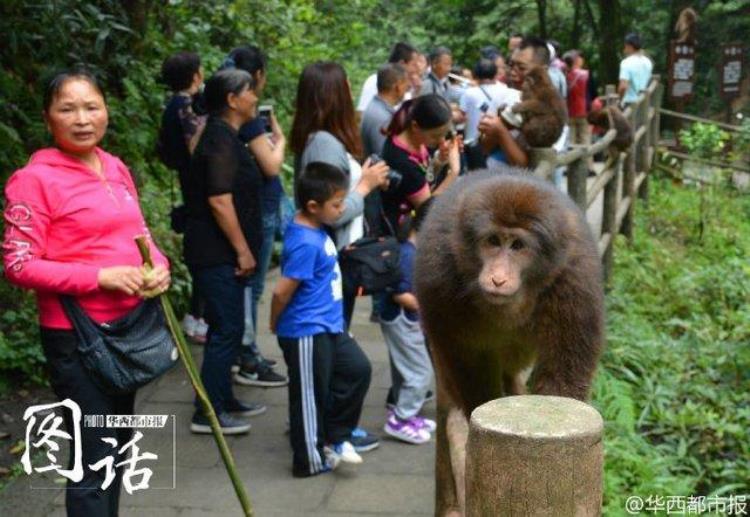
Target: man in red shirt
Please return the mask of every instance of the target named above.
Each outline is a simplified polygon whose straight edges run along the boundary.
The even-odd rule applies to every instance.
[[[576,144],[583,144],[588,145],[591,141],[591,134],[590,127],[586,119],[587,113],[587,95],[590,77],[588,70],[583,69],[584,60],[579,51],[575,50],[571,50],[564,54],[564,60],[568,68],[567,76],[568,94],[567,101],[569,118],[571,143]]]

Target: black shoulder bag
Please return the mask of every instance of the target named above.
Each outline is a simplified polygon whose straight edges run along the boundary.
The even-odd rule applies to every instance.
[[[158,298],[145,299],[129,313],[111,322],[97,323],[88,316],[73,297],[61,294],[60,300],[74,328],[79,340],[78,351],[84,365],[96,383],[104,390],[114,395],[131,393],[160,376],[177,363],[178,351],[168,328],[162,308]]]
[[[358,240],[340,251],[340,261],[342,274],[345,285],[352,285],[357,295],[370,295],[376,293],[393,291],[400,278],[399,264],[400,252],[398,240],[393,237],[367,237]]]

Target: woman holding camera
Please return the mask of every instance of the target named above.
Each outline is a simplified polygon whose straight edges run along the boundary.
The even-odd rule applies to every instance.
[[[325,162],[340,168],[350,177],[350,190],[345,200],[346,207],[342,216],[334,226],[336,247],[340,250],[364,235],[364,199],[372,190],[386,185],[388,168],[383,162],[372,164],[368,160],[361,166],[357,159],[361,158],[362,148],[359,130],[356,123],[350,88],[345,71],[339,64],[332,62],[316,62],[305,67],[299,79],[290,144],[295,154],[295,178],[310,162]],[[350,286],[344,285],[344,316],[348,328],[353,314],[355,294]]]
[[[60,400],[70,399],[79,406],[81,415],[134,414],[135,392],[113,396],[96,381],[96,373],[85,367],[79,350],[83,346],[61,304],[61,295],[72,296],[85,313],[99,323],[113,321],[133,311],[142,301],[141,293],[154,289],[165,292],[170,282],[167,260],[149,239],[156,274],[149,280],[141,269],[142,259],[133,237],[148,233],[130,172],[121,160],[98,147],[107,130],[108,112],[103,93],[95,77],[83,69],[58,73],[47,86],[43,104],[44,119],[55,145],[35,152],[26,166],[14,173],[6,184],[4,272],[10,282],[36,291],[41,339],[53,390]],[[114,480],[104,488],[106,469],[93,470],[90,466],[109,456],[117,463],[125,458],[103,439],[114,439],[121,448],[131,439],[132,429],[75,425],[71,411],[65,410],[63,417],[67,431],[72,437],[74,429],[80,430],[79,452],[83,455],[75,462],[72,446],[68,466],[71,471],[65,495],[67,514],[71,516],[117,516],[123,470],[116,468]]]
[[[405,101],[394,115],[386,131],[388,136],[383,148],[383,158],[391,170],[402,175],[400,181],[392,181],[388,188],[381,194],[385,221],[392,235],[396,235],[402,216],[419,206],[432,195],[440,194],[449,187],[458,176],[460,171],[460,141],[449,134],[452,114],[450,106],[446,100],[439,95],[429,94]],[[432,161],[428,148],[438,148],[439,152]],[[434,171],[440,171],[447,164],[447,172],[443,178]]]

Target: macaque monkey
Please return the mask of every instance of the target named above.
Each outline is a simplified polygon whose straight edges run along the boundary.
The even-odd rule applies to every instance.
[[[677,36],[676,42],[683,43],[696,44],[696,28],[698,17],[694,9],[687,7],[680,12],[675,27],[675,32]]]
[[[523,119],[520,129],[527,143],[532,147],[550,147],[559,139],[567,120],[567,110],[565,102],[560,96],[550,80],[547,70],[540,66],[533,66],[525,74],[522,85],[521,102],[512,107],[512,111],[520,115]]]
[[[601,109],[589,112],[587,119],[589,123],[606,131],[612,128],[616,129],[616,135],[609,148],[609,152],[612,157],[616,158],[620,152],[626,152],[632,144],[634,136],[632,126],[628,120],[616,106],[607,106]]]
[[[436,516],[463,515],[465,454],[469,415],[478,406],[498,397],[526,393],[525,373],[533,367],[528,385],[532,393],[587,399],[604,338],[602,274],[597,246],[582,212],[568,197],[549,184],[526,174],[484,172],[463,177],[436,200],[422,227],[416,261],[415,282],[421,317],[435,363],[438,413],[436,473]]]

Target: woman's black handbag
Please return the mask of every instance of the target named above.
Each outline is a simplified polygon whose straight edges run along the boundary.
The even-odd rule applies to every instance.
[[[389,292],[395,288],[399,280],[400,275],[399,264],[400,252],[398,240],[393,237],[366,237],[356,241],[340,251],[340,262],[344,285],[351,285],[357,295],[370,295],[374,293]]]
[[[177,363],[178,351],[168,328],[164,314],[158,298],[146,299],[128,314],[111,322],[97,323],[88,316],[72,296],[61,295],[61,302],[74,328],[79,340],[78,351],[83,363],[97,384],[110,394],[122,394],[131,393],[160,376]]]

